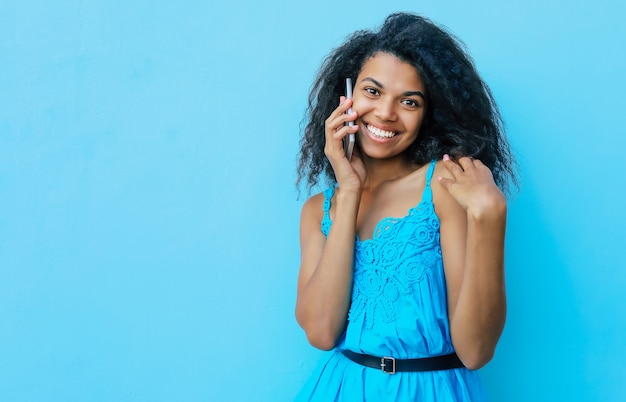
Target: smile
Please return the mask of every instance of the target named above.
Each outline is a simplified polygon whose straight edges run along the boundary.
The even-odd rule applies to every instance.
[[[383,130],[374,126],[367,124],[366,126],[369,132],[376,137],[383,138],[391,138],[398,134],[396,132]]]

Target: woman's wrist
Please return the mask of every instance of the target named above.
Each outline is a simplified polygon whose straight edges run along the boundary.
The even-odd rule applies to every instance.
[[[353,189],[346,189],[340,187],[337,192],[336,196],[338,205],[355,203],[357,206],[360,202],[362,192],[361,190]]]
[[[466,209],[468,220],[472,221],[490,221],[504,219],[506,218],[507,210],[507,206],[506,199],[502,193],[498,191],[498,194],[495,194],[489,197],[482,197],[481,201],[469,206]]]

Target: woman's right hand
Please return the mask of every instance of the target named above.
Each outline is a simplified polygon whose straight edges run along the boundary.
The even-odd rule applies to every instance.
[[[351,160],[348,160],[344,153],[343,142],[343,138],[349,134],[358,132],[358,124],[350,126],[345,123],[352,121],[356,121],[358,114],[353,111],[352,114],[345,114],[352,105],[352,100],[345,97],[341,96],[339,105],[331,114],[325,122],[325,133],[326,139],[324,151],[334,171],[339,188],[343,191],[361,192],[365,178],[365,169],[357,147],[355,146]]]
[[[323,215],[322,206],[325,197],[322,193],[315,195],[303,205],[300,228],[301,259],[296,306],[296,317],[299,324],[304,330],[310,343],[317,348],[328,350],[334,348],[345,331],[350,304],[353,280],[354,251],[356,235],[356,224],[365,175],[365,168],[356,146],[351,160],[346,159],[342,141],[346,135],[357,132],[358,127],[345,124],[357,120],[357,113],[345,114],[352,105],[352,100],[341,97],[339,106],[329,115],[325,122],[325,146],[324,151],[333,169],[339,188],[332,200],[332,226],[326,237],[321,231],[320,226]]]

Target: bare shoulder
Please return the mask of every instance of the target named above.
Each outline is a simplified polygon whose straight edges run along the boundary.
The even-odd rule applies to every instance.
[[[300,271],[298,285],[299,290],[308,281],[314,271],[319,260],[326,240],[326,238],[321,229],[321,222],[323,218],[323,213],[324,193],[319,193],[309,198],[304,204],[302,208],[300,223],[300,237],[301,259]]]
[[[321,192],[310,197],[303,205],[302,210],[302,214],[301,219],[313,219],[321,222],[323,215],[324,192]]]
[[[301,239],[303,240],[310,235],[316,236],[322,234],[320,229],[324,214],[324,193],[321,192],[312,196],[303,204],[300,219],[300,229]]]
[[[445,178],[452,179],[453,177],[449,170],[445,166],[441,160],[437,161],[431,182],[431,186],[433,194],[433,201],[437,215],[442,222],[452,219],[455,220],[460,218],[464,219],[466,215],[464,209],[440,183],[439,178]]]

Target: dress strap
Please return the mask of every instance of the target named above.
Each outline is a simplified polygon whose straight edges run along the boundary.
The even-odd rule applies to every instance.
[[[331,207],[331,200],[334,195],[335,187],[330,187],[324,191],[324,195],[323,210],[324,214],[321,223],[321,232],[327,237],[332,223],[329,212]]]
[[[429,168],[426,174],[425,181],[426,181],[424,190],[423,192],[422,201],[425,201],[432,202],[432,192],[431,187],[430,185],[435,166],[437,161],[435,160],[431,160]]]

